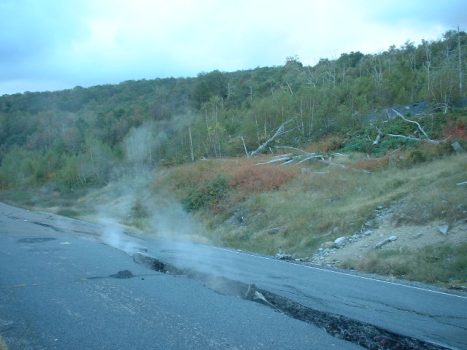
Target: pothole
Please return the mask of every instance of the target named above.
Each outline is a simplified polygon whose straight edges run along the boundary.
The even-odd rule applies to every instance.
[[[167,273],[173,275],[182,275],[184,274],[183,270],[177,268],[171,265],[165,263],[155,258],[145,254],[138,252],[133,255],[133,259],[135,262],[145,266],[153,270],[158,272]]]
[[[267,306],[292,318],[312,324],[322,329],[332,336],[357,344],[365,348],[373,350],[440,350],[448,348],[411,337],[398,334],[362,321],[357,320],[341,315],[312,309],[290,299],[257,287],[253,284],[249,284],[188,269],[181,269],[150,256],[142,253],[137,253],[133,255],[134,261],[156,271],[173,275],[182,275],[200,282],[207,287],[221,294],[235,296]]]
[[[56,240],[56,238],[50,237],[27,237],[25,238],[19,239],[18,242],[23,243],[40,243],[49,241]]]

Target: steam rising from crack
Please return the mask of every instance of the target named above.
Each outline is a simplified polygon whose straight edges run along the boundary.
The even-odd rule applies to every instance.
[[[121,226],[117,222],[110,218],[101,218],[100,223],[104,228],[101,237],[102,242],[115,248],[121,250],[130,255],[132,255],[141,250],[141,245],[138,245],[136,241],[129,236],[125,234]]]
[[[113,180],[100,190],[95,208],[98,223],[103,227],[101,239],[104,243],[121,250],[131,255],[141,250],[141,244],[138,239],[126,234],[128,227],[139,223],[144,227],[146,236],[152,234],[172,240],[176,239],[191,240],[198,238],[201,226],[182,206],[170,193],[161,191],[152,191],[154,178],[154,167],[157,163],[156,152],[158,145],[166,139],[167,135],[153,122],[148,122],[137,128],[132,128],[122,143],[124,147],[124,157],[123,166],[114,167]],[[173,124],[181,125],[174,121]]]

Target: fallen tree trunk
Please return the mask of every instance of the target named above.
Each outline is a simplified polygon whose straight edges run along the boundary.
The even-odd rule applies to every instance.
[[[295,119],[296,118],[293,118],[288,120],[281,124],[274,134],[266,141],[262,144],[255,150],[250,153],[251,156],[254,156],[260,153],[272,142],[279,137],[293,130],[294,129],[286,131],[284,127]]]
[[[292,155],[288,154],[290,155],[282,155],[274,158],[266,162],[255,163],[257,164],[255,165],[276,164],[274,163],[286,162],[292,159]]]
[[[274,149],[286,149],[294,151],[296,153],[290,153],[278,155],[274,157],[269,161],[257,163],[256,165],[276,164],[281,163],[278,165],[300,164],[306,161],[316,160],[324,163],[330,165],[336,165],[345,168],[347,168],[343,165],[332,162],[331,157],[327,157],[321,154],[307,152],[301,149],[289,146],[275,146]]]

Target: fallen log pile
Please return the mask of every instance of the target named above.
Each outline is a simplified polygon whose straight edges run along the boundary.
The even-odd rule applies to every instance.
[[[256,163],[256,165],[282,165],[301,164],[308,161],[318,161],[330,165],[335,165],[346,169],[346,165],[335,163],[332,160],[332,156],[322,154],[313,152],[307,152],[301,149],[293,147],[287,146],[275,146],[274,149],[286,149],[290,151],[289,153],[276,155],[267,161]],[[337,153],[333,156],[343,156],[341,153]]]

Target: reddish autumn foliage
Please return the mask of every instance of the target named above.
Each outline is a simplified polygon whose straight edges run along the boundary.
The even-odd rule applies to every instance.
[[[249,164],[237,168],[230,181],[230,186],[235,187],[239,187],[245,190],[257,192],[263,192],[277,189],[295,177],[297,173],[295,169],[278,166],[266,165],[257,166]]]
[[[443,130],[443,136],[446,138],[458,139],[463,140],[467,140],[467,127],[464,121],[457,121],[453,122],[449,122]]]

